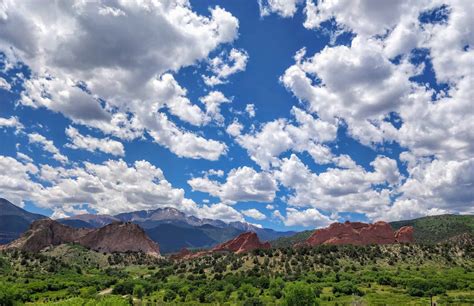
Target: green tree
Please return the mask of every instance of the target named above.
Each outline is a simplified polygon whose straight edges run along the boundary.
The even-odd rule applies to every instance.
[[[306,283],[302,282],[294,282],[296,283],[291,283],[286,286],[284,290],[284,304],[290,306],[301,306],[316,305],[320,305],[317,301],[315,292],[312,287],[312,286]]]

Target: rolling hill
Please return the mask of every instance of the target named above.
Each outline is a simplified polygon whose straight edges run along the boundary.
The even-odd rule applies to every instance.
[[[36,220],[46,218],[45,216],[38,214],[31,213],[15,205],[4,198],[0,198],[0,244],[5,244],[10,242],[18,238],[21,234],[27,230],[32,222]]]

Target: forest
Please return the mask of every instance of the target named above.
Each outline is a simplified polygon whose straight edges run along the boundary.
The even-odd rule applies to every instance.
[[[383,304],[390,305],[399,304],[412,305],[427,304],[432,301],[442,305],[451,303],[469,305],[474,303],[474,249],[470,240],[443,244],[409,244],[354,246],[331,246],[323,245],[311,248],[274,248],[267,250],[255,250],[247,254],[219,253],[187,260],[174,260],[168,257],[154,258],[141,253],[115,254],[98,253],[73,244],[49,248],[37,254],[11,250],[0,253],[0,305],[42,304],[55,305],[131,305],[174,304],[194,305],[200,304],[239,305],[314,305]]]

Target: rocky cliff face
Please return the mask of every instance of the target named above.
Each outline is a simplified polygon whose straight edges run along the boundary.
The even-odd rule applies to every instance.
[[[113,223],[99,229],[73,228],[50,219],[43,219],[34,222],[28,231],[23,234],[20,238],[7,245],[1,247],[0,249],[18,249],[31,252],[38,252],[47,247],[54,246],[66,243],[76,243],[97,251],[106,252],[143,252],[150,255],[156,256],[160,255],[158,245],[148,238],[143,230],[137,225],[129,223]]]
[[[137,225],[132,223],[123,223],[115,222],[100,228],[89,232],[77,240],[78,243],[86,247],[97,251],[110,253],[115,252],[143,252],[149,255],[156,256],[160,255],[158,245],[154,242],[145,234],[144,230]]]
[[[412,226],[404,226],[395,232],[395,240],[400,243],[410,243],[414,242],[414,235],[413,237],[414,230]]]
[[[37,252],[49,246],[53,246],[73,242],[79,237],[86,234],[91,230],[87,229],[75,229],[61,224],[51,219],[41,219],[32,223],[28,231],[25,232],[21,237],[7,245],[3,246],[5,248],[15,248],[30,252]]]
[[[359,222],[350,222],[348,221],[344,223],[332,223],[329,227],[317,230],[305,241],[304,245],[311,246],[322,244],[330,244],[334,245],[349,244],[359,245],[376,244],[391,244],[399,242],[404,243],[413,242],[413,227],[405,227],[395,232],[388,223],[382,221],[370,224]]]
[[[227,251],[233,252],[237,254],[243,253],[251,251],[255,249],[268,249],[272,246],[267,242],[261,243],[256,233],[252,232],[247,232],[241,234],[235,238],[231,240],[218,245],[211,250],[212,252]]]
[[[261,243],[256,233],[252,232],[245,232],[236,237],[235,238],[221,244],[220,244],[209,250],[205,251],[192,252],[187,249],[183,249],[178,253],[171,256],[172,259],[178,260],[189,259],[211,254],[218,252],[232,252],[236,254],[246,253],[255,249],[268,249],[272,247],[269,242]]]

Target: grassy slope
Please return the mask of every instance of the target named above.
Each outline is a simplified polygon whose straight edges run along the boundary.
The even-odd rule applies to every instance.
[[[474,234],[474,215],[441,215],[437,216],[430,216],[411,220],[399,221],[390,223],[393,228],[397,229],[403,226],[414,226],[414,233],[415,241],[421,243],[439,243],[451,238],[465,233]]]

